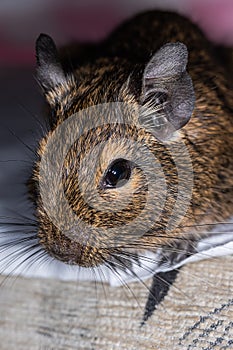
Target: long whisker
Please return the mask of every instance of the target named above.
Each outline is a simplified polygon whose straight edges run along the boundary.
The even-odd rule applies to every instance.
[[[37,224],[31,222],[31,223],[15,222],[6,222],[0,221],[0,226],[16,226],[25,227],[23,228],[28,227],[37,227]]]
[[[139,258],[140,258],[141,261],[150,262],[157,264],[159,262],[149,257],[141,255],[140,255],[136,257]],[[135,255],[131,255],[130,253],[126,254],[125,252],[118,252],[118,254],[123,256],[126,259],[135,259]],[[142,264],[141,268],[148,272],[152,275],[156,272],[147,266],[143,266]],[[182,272],[180,273],[184,273],[186,272],[182,269],[173,267],[172,269],[175,270]],[[204,280],[196,274],[192,274],[192,275],[194,278],[195,279],[199,278],[202,282]],[[219,259],[218,257],[213,258],[212,260],[216,259],[217,262]],[[212,287],[214,287],[214,285],[210,283],[207,283]],[[212,256],[208,256],[208,258],[212,258]],[[190,272],[186,273],[189,275],[190,275]]]
[[[0,225],[16,225],[25,224],[29,226],[38,226],[38,223],[36,219],[30,216],[31,217],[21,214],[23,213],[16,213],[13,209],[9,209],[8,211],[13,214],[17,216],[13,217],[15,216],[9,216],[3,215],[5,216],[0,216]],[[7,221],[2,221],[5,220]]]
[[[133,297],[137,304],[140,309],[143,310],[143,309],[138,300],[133,290],[129,285],[120,275],[120,274],[114,266],[111,261],[107,261],[106,264],[106,265],[110,270],[116,276],[119,281],[123,286],[125,288],[126,288]],[[121,267],[117,262],[115,265],[116,266]]]
[[[9,159],[5,160],[0,160],[0,163],[9,163],[13,162],[11,163],[15,162],[24,163],[31,165],[33,165],[33,162],[29,160],[25,160],[13,159]]]
[[[125,267],[125,268],[129,270],[131,275],[134,276],[135,280],[139,281],[142,286],[146,288],[146,289],[154,300],[155,300],[156,303],[158,303],[158,299],[155,297],[157,296],[151,295],[151,291],[150,290],[144,281],[134,272],[132,268],[129,267],[131,266],[126,266],[122,265],[122,261],[120,260],[119,259],[117,255],[115,255],[114,258],[117,262],[118,261],[119,266]],[[167,312],[166,310],[163,311]],[[115,260],[114,263],[115,265]]]
[[[188,300],[190,301],[190,295],[189,295],[177,287],[173,283],[173,288],[182,295]],[[130,271],[140,282],[144,286],[148,289],[144,282],[132,269],[127,266],[127,267]],[[158,274],[154,275],[163,282],[168,287],[172,286],[171,285],[167,280],[163,278]],[[155,274],[155,271],[153,271],[147,267],[143,266],[140,267],[147,271],[151,273],[151,274]],[[183,269],[176,268],[172,270],[176,271],[178,274],[178,272]],[[153,294],[156,305],[157,305],[159,301],[158,300]],[[201,308],[201,310],[204,314],[205,312],[205,310]],[[151,295],[151,291],[149,289],[149,291]]]
[[[21,259],[20,263],[13,268],[12,269],[10,273],[8,273],[1,283],[0,286],[2,286],[10,276],[14,275],[19,268],[19,267],[23,266],[24,263],[31,260],[29,259],[38,253],[41,252],[45,253],[42,248],[38,243],[33,244],[29,246],[21,247],[21,249],[20,250],[13,253],[12,253],[11,257],[4,267],[0,272],[2,274],[4,274],[6,270],[12,266],[17,260],[20,257],[26,256],[22,261]],[[0,261],[4,260],[2,261],[6,260],[4,258]],[[29,253],[31,253],[30,255],[26,255]],[[36,249],[37,248],[36,252],[34,249]],[[18,277],[17,275],[16,278]]]
[[[233,225],[233,222],[229,222],[228,220],[228,222],[222,221],[217,221],[213,223],[208,223],[198,224],[188,225],[178,226],[178,228],[191,228],[200,227],[209,226],[224,225]]]
[[[156,296],[156,299],[158,299],[158,302],[156,303],[151,299],[151,295],[149,295],[145,308],[143,319],[141,326],[143,326],[147,320],[151,317],[154,311],[158,306],[163,301],[169,290],[176,278],[179,271],[177,270],[170,270],[172,271],[158,273],[154,275],[152,285],[150,290],[152,295]]]
[[[18,102],[18,104],[27,114],[28,115],[36,121],[36,122],[38,126],[39,124],[41,133],[40,137],[44,137],[42,136],[46,133],[47,134],[49,130],[49,126],[44,123],[46,122],[42,121],[44,122],[43,124],[42,122],[37,115],[30,110],[24,105],[20,102]]]
[[[25,143],[16,133],[7,126],[5,124],[5,127],[11,134],[13,136],[27,149],[31,152],[30,153],[37,157],[38,156],[35,150]]]
[[[106,290],[104,282],[104,279],[106,282],[106,276],[105,276],[103,271],[100,267],[97,272],[98,272],[100,278],[101,284],[105,298],[105,301],[108,302],[108,299]],[[103,276],[103,280],[102,278]]]
[[[37,264],[37,268],[42,262],[42,258],[46,258],[46,255],[44,251],[40,249],[37,250],[30,255],[26,257],[23,261],[21,261],[19,265],[15,266],[6,276],[1,283],[0,286],[2,286],[11,278],[11,287],[13,284],[18,278],[22,273],[26,273],[27,270],[36,263]],[[17,271],[20,267],[21,268],[21,272],[17,272]],[[24,264],[27,263],[27,265],[26,265],[22,268],[23,263]],[[15,261],[11,262],[14,263],[14,262]],[[14,278],[11,277],[13,277],[14,275]]]

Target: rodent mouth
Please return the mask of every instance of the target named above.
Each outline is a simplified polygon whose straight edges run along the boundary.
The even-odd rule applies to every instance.
[[[71,241],[70,239],[61,239],[61,237],[57,237],[56,241],[49,240],[45,241],[44,237],[40,239],[40,244],[42,245],[49,255],[58,260],[70,265],[78,265],[82,267],[95,267],[103,263],[107,260],[110,254],[106,249],[102,249],[89,245],[90,244],[83,245],[75,241]]]
[[[72,265],[78,265],[82,267],[90,268],[91,267],[95,267],[103,263],[106,259],[108,255],[106,251],[102,251],[96,248],[89,246],[82,247],[75,250],[73,248],[72,253],[70,250],[67,254],[61,253],[63,254],[55,257],[60,260],[61,260],[66,263]]]

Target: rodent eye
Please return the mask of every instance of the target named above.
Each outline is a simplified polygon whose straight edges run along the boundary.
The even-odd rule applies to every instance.
[[[117,188],[123,186],[129,179],[131,175],[131,162],[127,160],[123,159],[117,159],[110,165],[106,172],[102,182],[102,186],[105,188]]]

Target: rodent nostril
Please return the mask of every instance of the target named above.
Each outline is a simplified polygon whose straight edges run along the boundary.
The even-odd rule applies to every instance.
[[[102,187],[107,188],[114,188],[123,186],[130,178],[131,174],[131,162],[127,160],[123,159],[117,159],[110,165],[106,172],[102,182]]]

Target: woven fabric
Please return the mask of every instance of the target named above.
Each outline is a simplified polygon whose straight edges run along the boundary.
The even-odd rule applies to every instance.
[[[142,322],[145,305],[148,298],[148,292],[151,282],[130,284],[129,289],[122,287],[112,287],[91,282],[85,283],[65,282],[54,280],[17,278],[4,280],[3,275],[0,280],[4,282],[0,290],[0,349],[32,350],[37,349],[54,349],[107,350],[111,349],[132,350],[141,350],[156,349],[161,350],[174,349],[181,349],[220,350],[233,349],[233,292],[232,269],[233,257],[218,258],[192,263],[182,268],[165,298],[142,327]]]

